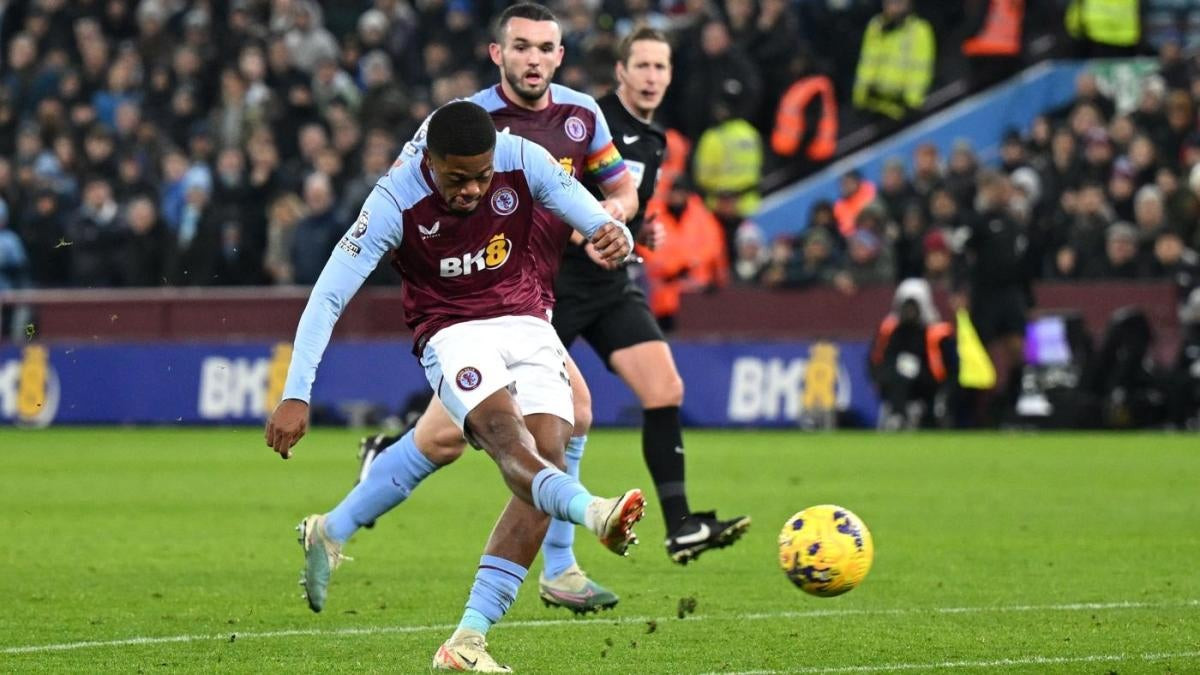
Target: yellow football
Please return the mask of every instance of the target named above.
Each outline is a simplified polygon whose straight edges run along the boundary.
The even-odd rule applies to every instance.
[[[870,570],[874,552],[871,534],[863,522],[851,511],[835,505],[820,505],[807,508],[793,515],[784,525],[779,537],[779,556],[781,567],[790,580],[807,593],[822,597],[831,597],[845,593],[858,586]]]

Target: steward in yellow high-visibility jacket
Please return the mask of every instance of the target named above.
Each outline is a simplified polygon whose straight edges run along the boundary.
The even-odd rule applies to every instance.
[[[863,41],[853,92],[854,106],[895,119],[900,119],[923,105],[933,77],[936,53],[933,31],[928,22],[912,13],[910,0],[888,0],[884,5],[884,12],[876,16],[869,22]]]
[[[727,104],[718,103],[714,112],[719,122],[701,135],[693,154],[693,173],[695,184],[705,196],[709,208],[716,209],[720,197],[733,198],[736,202],[736,212],[743,217],[748,217],[756,211],[761,200],[760,190],[763,162],[763,140],[756,128],[744,119],[729,117]]]
[[[1141,40],[1141,30],[1139,10],[1139,0],[1072,0],[1066,12],[1066,27],[1071,37],[1112,47],[1136,47]]]

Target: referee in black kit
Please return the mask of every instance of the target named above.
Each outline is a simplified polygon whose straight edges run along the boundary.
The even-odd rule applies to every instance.
[[[603,263],[587,243],[573,243],[567,250],[555,285],[556,305],[552,323],[566,347],[581,336],[637,396],[643,409],[643,454],[656,488],[666,523],[668,555],[676,562],[685,564],[707,550],[726,546],[737,540],[751,524],[747,516],[721,521],[714,512],[692,512],[687,501],[684,471],[685,460],[680,409],[683,399],[683,383],[676,369],[670,349],[647,304],[643,291],[631,281],[627,270]],[[652,120],[671,80],[671,46],[661,31],[641,27],[622,40],[616,65],[617,89],[597,101],[610,127],[614,142],[638,186],[639,211],[627,224],[638,240],[653,249],[662,238],[662,228],[642,223],[647,202],[652,196],[666,146],[666,132]],[[583,431],[577,419],[576,436]]]

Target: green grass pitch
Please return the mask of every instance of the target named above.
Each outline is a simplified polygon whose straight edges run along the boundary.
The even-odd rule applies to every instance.
[[[692,506],[750,514],[755,524],[742,542],[683,568],[670,563],[661,546],[663,527],[655,505],[639,528],[642,542],[627,559],[616,558],[581,531],[577,551],[584,568],[623,596],[616,610],[583,620],[541,606],[536,589],[537,562],[512,612],[489,636],[494,655],[520,672],[623,673],[762,671],[809,672],[1200,672],[1200,444],[1195,437],[1151,435],[808,435],[795,432],[693,432],[687,435]],[[492,463],[480,452],[435,475],[375,529],[358,533],[345,551],[356,559],[336,572],[324,614],[310,614],[296,586],[302,559],[292,528],[305,514],[330,508],[353,483],[356,433],[321,430],[304,439],[292,461],[280,461],[263,444],[259,430],[6,430],[0,431],[0,672],[313,671],[422,672],[460,614],[482,545],[507,494]],[[873,570],[859,589],[837,599],[814,599],[793,588],[776,566],[775,537],[793,511],[818,503],[840,503],[865,519],[877,546]],[[584,481],[598,494],[640,485],[652,493],[635,432],[599,431],[592,436],[584,464]],[[695,612],[678,619],[680,602],[695,599]]]

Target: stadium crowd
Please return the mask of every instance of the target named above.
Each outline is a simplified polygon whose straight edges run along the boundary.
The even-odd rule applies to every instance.
[[[478,0],[381,0],[319,4],[311,0],[37,0],[0,5],[0,288],[313,283],[332,245],[402,144],[434,107],[496,81],[487,51],[489,21],[504,3]],[[729,280],[782,288],[827,282],[845,290],[922,275],[937,279],[949,274],[961,228],[972,219],[978,163],[966,141],[947,159],[928,146],[918,151],[911,176],[895,161],[878,187],[847,175],[842,200],[815,209],[804,237],[767,242],[748,219],[754,212],[763,167],[785,161],[818,162],[830,157],[839,120],[913,114],[949,58],[984,54],[1007,34],[987,11],[1007,4],[980,0],[952,8],[924,0],[736,0],[676,2],[564,0],[555,4],[564,28],[565,59],[557,81],[598,95],[611,86],[614,44],[637,24],[660,26],[674,36],[676,75],[660,117],[673,133],[679,186],[665,185],[655,211],[707,254],[702,264],[690,264],[686,250],[660,256],[660,269],[689,288],[709,288]],[[1177,48],[1163,48],[1164,70],[1137,110],[1123,115],[1087,81],[1080,83],[1079,102],[1005,142],[1003,171],[1011,178],[1031,243],[1033,277],[1170,276],[1193,265],[1200,175],[1190,174],[1197,159],[1195,63]],[[896,35],[912,36],[907,70],[896,68]]]
[[[495,70],[487,58],[488,22],[505,3],[476,0],[366,0],[321,4],[308,0],[36,0],[0,3],[0,158],[0,288],[311,283],[333,242],[378,175],[386,171],[397,150],[435,106],[494,82]],[[714,193],[739,184],[738,216],[752,212],[768,139],[775,132],[777,105],[794,81],[815,73],[803,45],[830,57],[831,89],[844,101],[852,96],[858,40],[830,41],[837,30],[862,35],[871,16],[881,14],[875,29],[919,21],[913,9],[933,17],[933,28],[948,40],[965,15],[918,0],[863,1],[849,2],[754,0],[675,2],[565,0],[554,5],[564,26],[565,59],[557,81],[598,95],[612,84],[613,45],[638,23],[664,27],[676,38],[676,83],[662,112],[663,120],[711,157],[720,157],[730,142],[752,139],[749,176],[702,172],[701,187]],[[789,111],[783,142],[795,154],[810,108]],[[832,97],[820,101],[824,137],[837,132]],[[897,72],[892,68],[858,94],[875,96]],[[920,62],[922,93],[932,78],[932,59]],[[703,143],[704,132],[724,125],[733,132]]]

